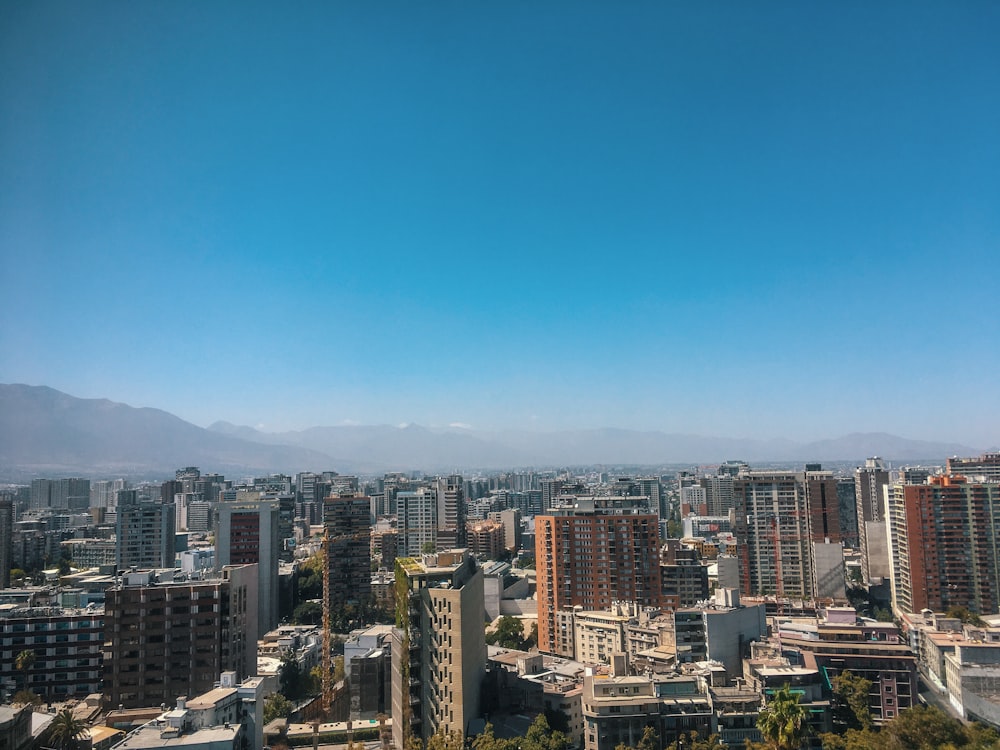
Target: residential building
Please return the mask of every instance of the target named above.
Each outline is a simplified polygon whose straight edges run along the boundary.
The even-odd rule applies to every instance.
[[[856,512],[861,553],[862,573],[865,582],[878,582],[889,576],[888,551],[883,542],[885,538],[884,513],[884,489],[889,481],[889,475],[881,458],[873,457],[866,460],[864,467],[858,467],[855,472]]]
[[[105,705],[137,708],[172,703],[177,696],[192,696],[211,689],[221,673],[231,671],[240,679],[256,671],[257,619],[256,593],[257,573],[255,564],[225,568],[219,579],[194,581],[173,579],[173,571],[126,573],[106,593],[105,606],[103,658],[103,692]]]
[[[942,613],[955,606],[965,607],[981,616],[1000,612],[1000,552],[997,540],[1000,533],[1000,483],[972,483],[960,476],[931,476],[929,484],[916,485],[894,484],[889,488],[887,501],[893,610],[898,613],[930,610]]]
[[[659,563],[658,515],[647,511],[644,498],[616,497],[577,497],[574,505],[535,517],[535,539],[539,648],[542,652],[557,653],[557,641],[566,642],[566,638],[559,639],[558,612],[580,606],[585,610],[607,610],[615,602],[633,602],[641,606],[659,607],[662,599],[662,582]],[[572,644],[571,634],[567,643]]]
[[[410,735],[427,740],[439,730],[460,732],[466,737],[470,721],[480,716],[480,694],[486,663],[483,574],[474,557],[466,550],[455,550],[416,558],[399,558],[396,562],[397,575],[405,586],[406,595],[397,599],[397,620],[405,626],[393,630],[392,653],[392,690],[393,744],[401,749]]]
[[[812,543],[840,542],[840,527],[838,515],[837,482],[831,471],[809,470],[804,472],[780,471],[745,471],[734,480],[736,533],[740,558],[741,590],[746,595],[772,594],[777,596],[810,598],[816,595],[818,584]]]
[[[436,489],[425,487],[409,491],[396,491],[396,500],[398,544],[397,554],[403,557],[416,557],[428,552],[437,550],[438,524],[438,501]]]
[[[119,570],[169,568],[174,566],[176,553],[175,524],[175,508],[173,504],[139,500],[136,490],[123,490],[118,492],[115,522],[115,529],[117,545],[117,566]]]
[[[4,644],[0,654],[0,680],[7,698],[23,688],[29,690],[47,702],[81,699],[100,690],[104,612],[99,606],[80,609],[51,606],[24,606],[11,604],[0,606],[0,638]],[[34,658],[26,669],[17,669],[18,656],[25,651],[31,652]]]
[[[339,609],[348,604],[356,604],[367,601],[371,595],[371,532],[370,499],[364,495],[352,493],[343,495],[333,495],[323,500],[324,534],[323,548],[325,553],[326,567],[324,573],[324,605],[329,610]]]
[[[995,482],[1000,481],[1000,452],[983,453],[979,458],[962,458],[954,457],[947,459],[946,473],[962,475],[973,481],[990,481]]]
[[[277,627],[279,607],[279,503],[273,499],[249,498],[243,501],[218,502],[215,523],[216,571],[229,566],[254,565],[258,577],[256,602],[258,607],[256,627],[258,633],[265,633]]]

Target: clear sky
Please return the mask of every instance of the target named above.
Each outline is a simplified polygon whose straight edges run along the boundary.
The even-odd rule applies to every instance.
[[[0,6],[0,381],[49,385],[69,393],[162,408],[203,426],[219,419],[276,430],[349,422],[543,429],[611,426],[743,437],[825,438],[865,430],[988,447],[1000,443],[1000,8],[996,2],[366,2],[7,2]]]

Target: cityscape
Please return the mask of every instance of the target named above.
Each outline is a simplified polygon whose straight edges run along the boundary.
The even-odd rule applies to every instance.
[[[4,485],[0,497],[0,716],[11,747],[165,748],[254,750],[300,746],[383,749],[535,746],[563,750],[760,747],[875,747],[936,731],[958,747],[993,747],[1000,743],[1000,452],[906,463],[873,456],[857,462],[755,465],[742,459],[683,466],[529,468],[438,474],[419,471],[349,474],[330,469],[236,477],[195,466],[178,467],[168,479],[52,475]],[[797,722],[789,740],[771,731],[776,720]],[[3,444],[16,440],[17,430],[5,422]]]
[[[0,750],[1000,750],[1000,138],[1000,2],[887,0],[877,3],[553,0],[543,2],[174,0],[0,1]]]

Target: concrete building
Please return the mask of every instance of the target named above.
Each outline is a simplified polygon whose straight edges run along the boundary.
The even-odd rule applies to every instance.
[[[405,588],[405,596],[397,600],[397,621],[406,625],[393,631],[392,654],[392,690],[393,744],[404,748],[406,738],[411,735],[427,740],[439,730],[460,732],[466,737],[470,722],[480,716],[480,692],[486,664],[483,575],[475,559],[464,549],[422,556],[422,558],[397,558],[397,574]]]
[[[742,580],[741,590],[744,595],[770,594],[787,597],[813,598],[817,594],[818,584],[813,553],[813,543],[840,542],[840,527],[838,514],[837,481],[831,472],[816,470],[799,472],[779,471],[750,471],[741,473],[734,482],[736,530]]]
[[[275,628],[279,619],[279,510],[277,501],[272,499],[249,498],[243,501],[218,502],[215,524],[215,566],[218,572],[228,566],[254,565],[258,577],[256,595],[257,613],[256,632],[265,633]]]
[[[708,574],[707,568],[702,565],[695,550],[681,548],[677,540],[666,540],[662,549],[660,568],[662,588],[661,606],[668,609],[676,609],[693,606],[699,602],[707,599],[709,595]]]
[[[333,495],[323,500],[324,534],[323,548],[325,553],[326,567],[324,574],[324,604],[328,611],[337,610],[348,604],[355,604],[367,601],[371,595],[371,532],[370,499],[363,494]]]
[[[993,452],[984,454],[976,458],[963,458],[953,457],[947,459],[946,473],[952,475],[962,475],[973,481],[982,482],[990,481],[995,482],[1000,481],[1000,452]]]
[[[19,690],[26,689],[48,702],[81,699],[100,690],[102,643],[104,636],[104,611],[99,606],[80,609],[51,606],[26,606],[10,604],[0,606],[0,634],[4,647],[0,652],[0,680],[8,700]],[[34,657],[27,670],[18,670],[16,660],[23,651],[30,651]]]
[[[1000,553],[996,536],[1000,528],[1000,483],[970,483],[960,476],[933,476],[929,484],[917,485],[892,484],[887,499],[889,544],[891,548],[891,581],[893,608],[895,612],[919,612],[925,609],[943,613],[953,606],[961,606],[981,615],[998,613],[1000,606]]]
[[[204,727],[194,726],[192,713],[187,707],[187,701],[183,698],[178,698],[176,708],[165,712],[158,717],[130,733],[119,743],[113,746],[112,750],[204,750],[243,750],[246,743],[246,733],[243,725],[236,723],[228,723]]]
[[[438,534],[450,537],[451,544],[449,548],[465,548],[467,544],[467,509],[464,491],[464,480],[459,474],[439,478],[436,483],[436,490],[438,505],[437,516]]]
[[[177,696],[191,696],[210,690],[222,672],[233,671],[239,679],[255,671],[257,634],[256,601],[257,570],[254,564],[223,569],[220,579],[201,581],[173,581],[173,571],[162,571],[157,575],[150,571],[125,574],[106,594],[103,657],[103,691],[106,705],[136,708],[172,703]]]
[[[485,521],[471,522],[467,523],[467,532],[468,546],[472,554],[481,560],[497,560],[502,556],[505,549],[505,532],[502,524],[492,521]]]
[[[392,626],[376,625],[364,631],[354,633],[344,644],[344,668],[350,694],[350,717],[352,721],[377,718],[379,714],[389,715],[391,710],[392,662],[391,656]]]
[[[119,500],[116,510],[115,529],[117,545],[117,566],[119,570],[167,568],[174,566],[176,553],[175,542],[175,505],[148,501],[140,501],[135,490],[125,490],[118,493]]]
[[[624,676],[624,669],[613,669],[608,673],[595,673],[591,670],[584,678],[583,690],[584,750],[612,750],[620,744],[633,748],[637,746],[647,726],[652,726],[656,732],[662,747],[676,747],[682,735],[685,739],[692,731],[705,738],[714,731],[714,717],[710,698],[704,685],[695,677],[684,676],[654,677]]]
[[[558,613],[579,605],[586,610],[607,610],[615,602],[633,602],[641,606],[659,607],[662,599],[662,580],[659,563],[658,515],[646,512],[645,498],[615,497],[578,497],[574,506],[535,517],[539,650],[550,653],[564,653],[556,648],[560,638],[557,622]]]
[[[425,487],[410,491],[397,491],[396,496],[398,544],[397,554],[404,557],[418,557],[430,550],[437,550],[438,540],[438,505],[437,490]]]
[[[862,557],[862,575],[866,583],[878,582],[889,576],[889,565],[888,550],[880,541],[885,538],[884,488],[889,483],[889,475],[881,458],[875,457],[866,460],[864,467],[858,467],[855,471],[856,515],[859,532],[859,540]]]

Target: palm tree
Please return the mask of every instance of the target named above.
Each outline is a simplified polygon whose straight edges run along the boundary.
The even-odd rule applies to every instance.
[[[49,728],[49,740],[52,745],[60,750],[73,750],[77,746],[77,742],[85,736],[88,728],[84,721],[76,717],[71,709],[63,709],[57,713]]]
[[[772,696],[771,700],[760,712],[757,725],[763,736],[766,746],[772,750],[799,750],[808,732],[807,715],[805,708],[799,703],[799,696],[791,691],[787,684]]]
[[[15,668],[23,674],[23,682],[22,689],[28,690],[28,672],[36,659],[35,651],[26,649],[18,653],[15,659]]]

